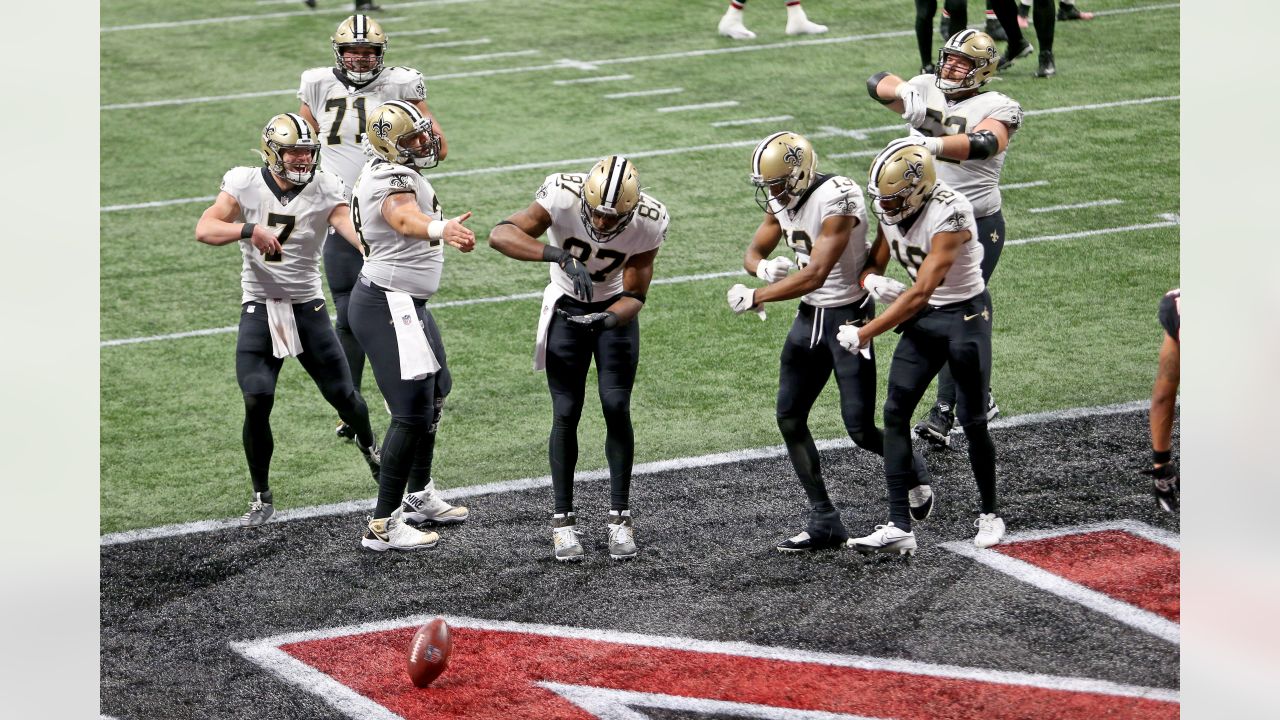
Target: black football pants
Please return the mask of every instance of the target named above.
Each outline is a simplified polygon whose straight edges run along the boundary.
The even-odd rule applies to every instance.
[[[361,254],[334,230],[330,228],[323,247],[324,270],[336,311],[335,330],[349,368],[354,386],[359,393],[362,384],[365,355],[351,329],[348,315],[350,296],[358,279],[364,260]]]
[[[1005,242],[1005,223],[1001,210],[977,220],[978,240],[983,244],[984,254],[981,266],[984,283],[989,283],[1001,255]],[[938,376],[937,404],[947,404],[954,411],[956,403],[956,386],[948,365],[944,365]]]

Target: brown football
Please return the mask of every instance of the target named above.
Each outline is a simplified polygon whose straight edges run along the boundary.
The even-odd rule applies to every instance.
[[[452,641],[449,627],[443,619],[437,617],[418,629],[414,636],[409,649],[407,669],[410,678],[416,687],[425,688],[446,670],[452,649]]]

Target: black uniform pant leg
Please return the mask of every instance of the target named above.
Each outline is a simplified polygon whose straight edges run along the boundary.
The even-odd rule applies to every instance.
[[[242,304],[237,338],[235,363],[237,382],[241,390],[245,409],[245,416],[242,428],[242,440],[253,486],[255,492],[269,491],[269,469],[274,447],[270,418],[274,402],[274,393],[283,358],[276,358],[273,354],[265,304],[258,302]]]
[[[1008,39],[1008,46],[1014,48],[1021,47],[1024,40],[1022,32],[1018,22],[1018,15],[1017,0],[988,0],[988,7],[993,10]]]
[[[361,254],[331,227],[324,242],[323,253],[325,273],[336,310],[335,330],[356,391],[360,393],[365,363],[365,354],[351,328],[349,316],[350,296],[357,282],[364,260]]]
[[[776,404],[776,419],[794,469],[809,502],[811,524],[829,517],[838,522],[838,512],[830,500],[821,471],[819,454],[807,422],[811,409],[832,374],[833,354],[824,342],[813,342],[816,334],[815,323],[821,310],[802,305],[785,340],[780,356],[779,385]]]
[[[984,253],[981,266],[984,282],[989,283],[999,261],[1005,242],[1005,222],[1001,210],[977,220],[978,238],[983,247]],[[939,375],[937,402],[941,404],[946,403],[954,413],[956,406],[956,392],[955,383],[949,366],[945,366]]]
[[[418,380],[401,380],[398,343],[384,291],[358,283],[351,294],[350,317],[352,330],[366,352],[378,386],[392,413],[392,420],[383,441],[378,500],[375,517],[387,518],[402,500],[418,447],[433,411],[436,382],[433,376]]]
[[[610,471],[610,510],[629,510],[629,496],[634,456],[634,434],[630,414],[630,401],[638,366],[640,350],[640,335],[639,318],[635,317],[629,324],[597,332],[591,331],[595,338],[594,354],[598,376],[598,391],[607,429],[605,451]]]
[[[985,291],[960,310],[955,311],[952,321],[951,339],[948,346],[948,361],[955,375],[958,392],[957,419],[966,434],[970,464],[980,494],[982,513],[995,512],[996,502],[995,467],[995,448],[988,429],[986,414],[986,401],[989,391],[991,364],[991,332],[993,316],[989,294]]]
[[[578,457],[577,429],[585,397],[585,384],[595,345],[593,335],[572,328],[558,315],[551,319],[548,331],[546,358],[546,375],[552,402],[553,417],[548,447],[554,499],[554,513],[565,513],[573,510],[573,478]]]
[[[968,0],[944,0],[944,7],[950,19],[949,26],[949,34],[954,35],[968,27],[968,23],[967,10]]]
[[[891,364],[884,413],[885,428],[884,435],[886,481],[888,486],[890,519],[898,527],[909,530],[911,526],[907,492],[916,479],[910,430],[911,416],[927,388],[948,357],[947,337],[931,329],[937,320],[935,312],[921,319],[911,322],[903,332],[895,351]]]
[[[297,359],[315,383],[324,398],[338,413],[343,422],[355,429],[358,441],[362,447],[371,447],[374,441],[367,407],[362,397],[355,391],[343,352],[329,320],[323,300],[292,305],[303,350]]]
[[[419,317],[429,344],[440,365],[440,370],[428,379],[434,382],[433,399],[425,430],[422,434],[418,443],[406,488],[406,493],[420,492],[430,482],[437,434],[445,399],[451,390],[452,380],[448,366],[444,344],[437,324],[430,310],[425,305],[419,309]]]
[[[915,0],[915,31],[920,59],[922,68],[934,62],[934,55],[932,49],[932,37],[933,31],[932,22],[937,10],[937,0]]]

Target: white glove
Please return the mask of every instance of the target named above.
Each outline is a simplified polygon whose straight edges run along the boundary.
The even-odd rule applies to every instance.
[[[892,304],[906,288],[904,284],[894,279],[875,274],[868,274],[863,280],[863,286],[876,301],[882,304]]]
[[[896,97],[902,101],[904,108],[901,116],[913,127],[917,127],[925,120],[927,107],[925,99],[918,89],[903,80],[894,91]]]
[[[785,278],[794,264],[790,259],[785,256],[781,256],[768,260],[761,260],[757,266],[756,276],[767,283],[775,283]]]
[[[932,155],[936,158],[942,151],[943,138],[937,137],[928,137],[917,135],[911,135],[902,140],[923,146]]]
[[[864,339],[860,337],[859,328],[851,324],[841,325],[837,333],[837,339],[840,345],[850,353],[859,353],[865,358],[870,359],[871,355],[870,350],[870,339]]]
[[[742,284],[736,284],[727,292],[727,298],[730,308],[737,314],[741,314],[749,310],[755,311],[762,320],[766,320],[766,313],[762,306],[756,305],[754,299],[755,290]]]

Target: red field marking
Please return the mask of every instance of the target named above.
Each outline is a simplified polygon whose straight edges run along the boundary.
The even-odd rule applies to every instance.
[[[993,548],[1002,554],[1029,563],[1061,577],[1111,597],[1178,622],[1180,617],[1180,553],[1166,546],[1121,530],[1099,531],[1008,543]]]
[[[958,672],[981,675],[984,671],[900,662],[903,666],[940,668],[936,675],[814,662],[630,643],[582,637],[558,637],[553,634],[454,627],[454,650],[448,670],[429,689],[414,689],[407,677],[404,660],[415,626],[282,644],[279,649],[407,720],[454,718],[537,718],[541,720],[589,720],[595,716],[538,683],[544,682],[785,708],[907,720],[1002,719],[1178,718],[1180,706],[1175,701],[993,681],[1001,674],[987,671],[992,680],[954,677]]]

